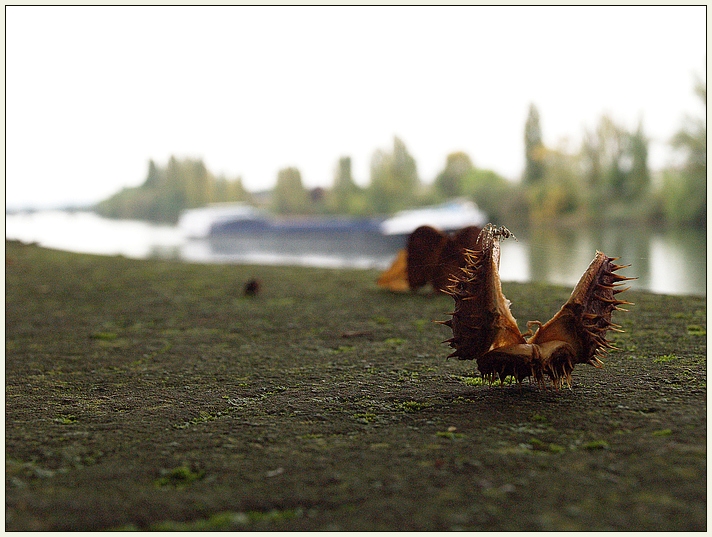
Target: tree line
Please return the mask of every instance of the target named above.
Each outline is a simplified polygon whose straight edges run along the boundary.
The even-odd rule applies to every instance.
[[[99,214],[109,218],[134,219],[170,223],[176,223],[182,211],[189,208],[201,207],[210,203],[223,202],[251,201],[250,195],[243,186],[240,178],[230,179],[223,176],[216,177],[208,170],[203,161],[190,159],[180,160],[172,156],[165,167],[158,166],[153,160],[149,161],[148,174],[143,184],[137,187],[124,188],[120,192],[97,204],[93,209]]]
[[[580,147],[573,150],[565,146],[548,147],[544,144],[539,111],[532,103],[524,128],[525,167],[520,182],[509,181],[494,171],[477,167],[465,152],[448,154],[443,169],[430,183],[423,182],[418,174],[416,161],[399,137],[394,137],[392,150],[375,150],[370,163],[370,181],[363,188],[354,181],[350,156],[341,157],[335,167],[332,185],[328,188],[306,189],[298,168],[290,167],[278,171],[275,187],[265,197],[249,192],[243,186],[241,178],[214,177],[201,160],[170,158],[165,169],[150,161],[147,178],[141,186],[125,189],[97,205],[95,210],[106,217],[139,219],[175,223],[184,209],[204,206],[209,203],[241,201],[265,206],[278,214],[338,214],[360,216],[387,215],[403,209],[437,203],[456,197],[473,199],[492,221],[512,223],[586,223],[621,222],[706,226],[706,118],[688,118],[669,143],[683,155],[683,165],[667,167],[654,178],[648,166],[648,140],[640,123],[632,132],[604,115],[594,128],[585,132]],[[706,105],[706,84],[699,81],[694,90]]]
[[[640,123],[634,131],[628,131],[608,116],[603,116],[594,129],[585,131],[581,145],[575,152],[563,148],[546,148],[542,142],[538,111],[532,104],[526,123],[524,140],[526,164],[520,188],[525,196],[528,216],[531,221],[563,220],[605,222],[631,222],[681,224],[706,227],[706,117],[686,118],[681,128],[668,142],[682,155],[682,164],[677,166],[670,165],[653,177],[648,165],[648,141]],[[706,84],[700,81],[695,85],[695,92],[706,108]]]

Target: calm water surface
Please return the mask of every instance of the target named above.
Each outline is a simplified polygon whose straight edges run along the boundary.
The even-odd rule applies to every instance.
[[[186,239],[178,228],[148,224],[144,222],[108,220],[87,212],[45,211],[41,212],[6,215],[6,237],[69,251],[107,255],[121,255],[133,258],[169,258],[190,262],[225,263],[281,264],[341,268],[370,268],[383,269],[389,266],[398,248],[402,247],[402,239],[384,238],[376,240],[371,236],[352,234],[345,236],[298,236],[261,238],[230,236],[202,240]],[[645,228],[613,227],[597,229],[559,229],[544,227],[518,230],[512,229],[518,240],[508,239],[502,243],[500,275],[503,281],[537,281],[574,286],[598,250],[621,259],[616,262],[632,266],[619,272],[623,275],[639,277],[630,283],[632,288],[667,294],[706,296],[706,232],[702,230],[672,230],[658,231]]]

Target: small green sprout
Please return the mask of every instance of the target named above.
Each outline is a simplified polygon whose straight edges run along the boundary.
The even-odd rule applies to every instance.
[[[604,440],[595,440],[586,443],[581,446],[584,449],[590,450],[601,449],[607,449],[610,447],[608,442]]]
[[[428,403],[423,403],[415,401],[406,401],[396,405],[398,409],[408,412],[413,412],[421,410],[431,405]]]
[[[705,327],[698,325],[688,325],[687,327],[687,331],[689,335],[694,336],[704,336],[706,335],[706,331]]]
[[[200,479],[204,476],[204,472],[193,472],[186,464],[172,469],[161,471],[162,477],[154,481],[154,485],[158,488],[170,488],[180,490],[186,488],[193,482]]]
[[[667,354],[654,359],[653,362],[656,363],[661,363],[670,362],[676,360],[677,360],[677,356],[671,354]]]

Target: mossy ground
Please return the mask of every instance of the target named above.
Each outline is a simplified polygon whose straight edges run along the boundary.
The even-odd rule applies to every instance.
[[[706,299],[627,292],[621,296],[637,304],[613,317],[627,332],[612,336],[620,350],[609,354],[603,370],[578,365],[572,389],[543,390],[527,383],[491,387],[478,382],[475,363],[446,360],[448,329],[430,321],[447,319],[452,299],[427,293],[395,295],[376,288],[376,272],[306,268],[187,264],[70,254],[7,242],[6,247],[6,530],[99,530],[103,529],[206,530],[698,530],[706,530]],[[522,329],[527,320],[547,320],[569,296],[570,288],[504,283],[504,290]],[[254,276],[262,279],[262,292],[255,298],[243,297],[243,283]]]

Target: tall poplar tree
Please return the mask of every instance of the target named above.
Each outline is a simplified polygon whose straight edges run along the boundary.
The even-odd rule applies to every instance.
[[[352,176],[352,165],[350,157],[341,157],[336,168],[330,200],[330,209],[339,214],[347,214],[352,212],[354,197],[358,193],[360,189],[355,183]]]
[[[523,179],[525,184],[531,185],[539,183],[544,178],[545,172],[545,150],[540,123],[540,118],[538,110],[534,104],[530,104],[528,116],[525,125],[524,141],[525,151],[525,167]]]
[[[462,195],[463,191],[463,178],[474,169],[473,163],[468,155],[463,152],[456,152],[448,154],[445,167],[434,180],[434,186],[438,194],[444,198],[450,198]]]
[[[650,183],[650,174],[648,166],[648,140],[643,131],[642,121],[637,128],[636,132],[629,134],[628,143],[628,147],[630,166],[627,175],[627,181],[623,193],[623,197],[629,200],[635,200],[640,198],[646,194],[649,189]]]
[[[369,193],[372,206],[377,213],[384,214],[410,207],[414,203],[419,184],[415,159],[409,153],[404,143],[399,138],[394,137],[393,153],[388,153],[378,149],[374,154],[371,161],[371,182],[369,188]]]

